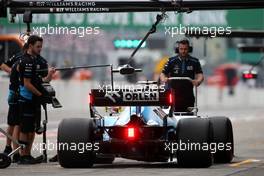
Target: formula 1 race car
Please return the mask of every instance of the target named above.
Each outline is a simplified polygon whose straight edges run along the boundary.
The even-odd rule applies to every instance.
[[[227,163],[232,160],[234,151],[232,125],[230,120],[226,117],[216,117],[204,118],[197,115],[197,100],[191,112],[174,112],[174,100],[178,98],[174,96],[174,90],[173,86],[168,90],[161,86],[157,86],[156,82],[146,81],[136,85],[137,87],[132,90],[125,89],[114,91],[116,89],[92,89],[90,95],[90,118],[75,118],[65,119],[59,124],[58,135],[58,155],[60,166],[67,168],[80,168],[91,167],[97,163],[112,163],[116,157],[120,157],[135,160],[153,162],[165,162],[172,161],[175,157],[179,166],[184,167],[208,167],[215,163]],[[189,80],[189,78],[182,78],[175,77],[170,79],[171,86],[177,82]],[[100,107],[107,107],[108,114],[104,115],[99,111]],[[195,89],[195,94],[197,95],[197,89]]]

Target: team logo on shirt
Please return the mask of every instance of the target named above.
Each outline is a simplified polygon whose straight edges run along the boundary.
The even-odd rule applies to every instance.
[[[174,68],[174,70],[179,70],[180,69],[179,65],[175,65]]]
[[[180,69],[179,65],[175,65],[174,68],[174,73],[177,74],[178,74]]]
[[[193,70],[193,66],[187,66],[187,70]]]

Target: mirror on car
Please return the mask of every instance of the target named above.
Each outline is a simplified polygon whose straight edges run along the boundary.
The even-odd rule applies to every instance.
[[[131,66],[127,64],[122,66],[119,68],[119,70],[120,74],[125,75],[133,74],[135,72],[135,68],[134,68]]]

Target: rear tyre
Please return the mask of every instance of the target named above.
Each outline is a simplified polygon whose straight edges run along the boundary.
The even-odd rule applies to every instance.
[[[184,167],[202,168],[211,166],[213,162],[213,157],[212,155],[209,147],[212,136],[212,129],[210,123],[208,119],[196,118],[187,118],[183,119],[180,119],[177,125],[176,131],[176,135],[177,141],[179,147],[177,153],[177,159],[179,166]]]
[[[65,119],[59,124],[58,133],[58,160],[60,165],[65,168],[88,168],[93,166],[95,158],[93,151],[94,147],[93,138],[93,132],[95,128],[95,125],[92,119],[80,118],[75,118],[71,119]]]
[[[215,153],[213,154],[214,156],[214,162],[217,163],[229,163],[232,161],[234,154],[234,148],[233,135],[232,124],[229,118],[225,117],[210,117],[209,119],[213,127],[213,138],[212,142],[217,144],[219,146],[221,145],[222,147],[217,147]]]

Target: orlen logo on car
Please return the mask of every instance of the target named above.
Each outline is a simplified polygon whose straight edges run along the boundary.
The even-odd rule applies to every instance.
[[[154,91],[155,92],[123,92],[123,101],[127,101],[125,102],[132,101],[159,101],[159,93]]]

